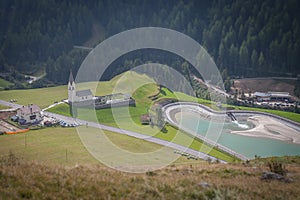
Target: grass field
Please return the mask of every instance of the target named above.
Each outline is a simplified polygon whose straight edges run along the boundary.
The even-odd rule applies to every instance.
[[[52,104],[57,101],[60,101],[67,98],[67,86],[58,86],[56,87],[42,88],[36,89],[16,90],[1,91],[0,93],[0,97],[1,99],[6,101],[10,101],[10,99],[16,99],[17,101],[16,103],[21,105],[25,105],[33,103],[41,107],[42,108],[44,108]]]
[[[0,157],[12,153],[18,157],[30,161],[35,161],[50,165],[55,165],[59,164],[61,165],[72,166],[76,164],[86,165],[87,164],[101,164],[97,160],[93,158],[83,145],[79,137],[75,128],[70,128],[53,127],[30,131],[26,133],[11,135],[4,135],[0,136]],[[105,130],[105,133],[114,144],[125,150],[136,153],[144,153],[154,151],[162,147],[154,143],[153,143],[138,139],[132,137],[111,132]],[[203,161],[197,161],[189,160],[185,157],[181,157],[174,163],[177,164],[199,163]]]
[[[89,83],[79,84],[76,88],[84,89],[94,87],[94,93],[99,96],[119,92],[132,94],[132,95],[136,100],[136,107],[122,107],[111,109],[96,110],[96,119],[91,118],[92,115],[85,109],[79,109],[79,118],[88,120],[99,121],[100,123],[133,131],[170,141],[176,139],[177,130],[170,126],[166,126],[166,132],[162,132],[149,126],[142,126],[140,123],[140,117],[142,114],[146,114],[153,103],[148,97],[158,93],[158,87],[155,85],[153,80],[144,75],[141,75],[134,72],[127,72],[116,77],[109,81],[97,83]],[[61,86],[57,87],[28,90],[0,91],[1,99],[7,100],[12,99],[17,99],[19,104],[23,104],[34,103],[42,107],[46,107],[56,101],[67,98],[67,90],[66,86]],[[157,99],[170,98],[175,98],[184,101],[198,102],[205,105],[215,108],[214,104],[211,101],[195,98],[179,92],[172,92],[165,88],[162,88],[162,90],[159,94]],[[179,133],[180,137],[180,141],[178,138],[174,142],[194,149],[199,150],[203,144],[199,140],[191,141],[190,137],[183,133]],[[280,111],[276,111],[263,109],[256,109],[244,107],[235,107],[235,109],[243,109],[256,110],[273,113],[296,121],[300,121],[300,115],[298,114]],[[48,111],[64,115],[70,116],[70,112],[69,105],[65,104],[60,104],[55,107],[50,109]],[[231,162],[235,159],[228,155],[213,149],[209,154],[219,158]],[[50,98],[45,98],[46,94]]]
[[[191,148],[199,151],[201,148],[205,149],[208,147],[199,140],[194,140],[189,136],[182,132],[170,126],[166,125],[165,128],[166,128],[164,133],[156,128],[152,128],[148,125],[140,125],[140,122],[136,123],[134,120],[131,124],[128,120],[128,116],[122,116],[122,113],[126,113],[126,107],[122,107],[114,109],[118,110],[113,112],[118,113],[117,116],[118,123],[117,125],[114,119],[110,109],[97,110],[96,112],[98,117],[99,123],[100,123],[125,129],[125,130],[129,130],[141,133],[146,135],[150,135],[164,140],[171,141],[173,140],[173,142],[184,146],[188,146]],[[212,149],[209,153],[211,155],[218,158],[229,162],[233,162],[234,158],[227,154],[220,152],[216,149]],[[69,113],[69,106],[66,104],[59,104],[57,110],[59,114],[66,114],[63,112]],[[139,119],[138,111],[134,110],[133,109],[132,113],[134,113],[133,118]],[[81,117],[87,120],[94,120],[88,116],[91,116],[87,113],[86,115]]]
[[[264,171],[269,171],[267,165],[268,161],[264,160],[252,161],[248,164],[210,164],[206,163],[182,165],[172,165],[161,170],[139,174],[122,173],[100,165],[91,165],[63,166],[59,165],[51,166],[34,162],[26,161],[16,158],[13,155],[0,159],[0,199],[93,199],[97,198],[102,199],[221,199],[283,199],[288,200],[299,199],[300,187],[299,188],[300,176],[299,157],[292,157],[287,159],[289,164],[283,163],[285,168],[288,172],[288,177],[292,177],[293,181],[289,183],[275,180],[261,180],[261,176]]]
[[[10,86],[14,84],[1,78],[0,79],[0,90],[2,90],[9,87]]]
[[[2,105],[0,105],[0,110],[6,109],[10,108],[10,107]]]
[[[265,109],[259,108],[255,108],[240,106],[235,106],[234,108],[238,110],[246,110],[257,111],[269,113],[277,115],[300,123],[300,114],[296,113],[283,111],[277,110]]]
[[[194,140],[189,136],[181,132],[177,132],[177,130],[170,126],[166,126],[166,132],[162,132],[156,128],[152,128],[148,125],[141,125],[140,120],[140,116],[143,114],[147,114],[149,109],[153,103],[148,97],[159,92],[157,85],[153,84],[151,80],[147,80],[144,76],[130,72],[116,78],[109,82],[104,82],[108,87],[112,85],[121,85],[121,88],[118,87],[118,92],[130,92],[130,89],[135,87],[135,85],[128,85],[127,83],[132,83],[131,79],[137,80],[137,85],[143,85],[133,92],[133,97],[136,101],[136,107],[119,107],[111,109],[101,109],[95,111],[96,118],[93,118],[93,110],[83,109],[78,109],[77,113],[79,118],[89,121],[95,121],[104,124],[124,129],[133,131],[147,135],[150,135],[164,140],[171,141],[177,138],[174,142],[184,146],[189,146],[193,149],[198,150],[207,148],[208,147],[198,140]],[[181,93],[173,93],[164,87],[159,95],[159,99],[166,98],[175,98],[184,101],[199,101],[198,99]],[[48,111],[68,116],[70,116],[70,109],[68,104],[61,104],[49,109]],[[233,162],[234,158],[227,154],[220,152],[215,149],[211,149],[210,155],[229,162]],[[210,102],[206,100],[199,100],[203,103],[207,104]],[[125,84],[128,87],[122,88]],[[181,136],[178,139],[177,133]],[[98,88],[102,88],[99,85]]]
[[[18,104],[25,105],[33,103],[41,107],[41,108],[45,108],[50,105],[54,103],[68,98],[67,86],[67,85],[54,87],[33,89],[20,90],[16,90],[0,91],[0,99],[7,101],[9,101],[12,99],[16,99]],[[85,83],[76,85],[78,90],[90,88],[96,86],[92,92],[96,95],[102,95],[111,94],[112,92],[116,93],[120,92],[125,93],[132,93],[132,90],[136,84],[153,83],[153,80],[144,75],[140,75],[133,72],[128,72],[115,77],[111,80],[98,83]],[[1,78],[0,83],[1,85]]]

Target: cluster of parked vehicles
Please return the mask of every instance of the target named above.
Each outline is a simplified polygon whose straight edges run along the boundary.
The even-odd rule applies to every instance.
[[[64,127],[75,127],[80,125],[80,124],[76,122],[72,123],[64,122],[66,121],[61,120],[60,123],[61,126]]]
[[[81,125],[80,123],[76,122],[68,122],[63,120],[59,120],[52,116],[46,116],[45,114],[44,119],[43,123],[44,125],[45,126],[49,127],[53,126],[70,127],[75,127]]]
[[[174,150],[175,155],[176,154],[180,154],[181,156],[185,156],[188,158],[186,159],[191,159],[198,160],[198,158],[196,156],[188,154],[188,153],[176,150]]]

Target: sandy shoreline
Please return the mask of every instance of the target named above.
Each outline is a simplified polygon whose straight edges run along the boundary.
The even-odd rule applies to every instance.
[[[253,137],[269,138],[292,143],[300,144],[300,131],[290,127],[284,123],[274,118],[267,116],[260,115],[254,114],[254,115],[246,117],[248,121],[256,125],[252,129],[235,131],[230,131],[230,133]],[[194,115],[195,113],[199,113],[197,117],[211,121],[211,116],[214,116],[214,114],[210,113],[206,110],[202,109],[202,108],[191,105],[185,105],[180,107],[180,109],[176,112],[172,112],[168,113],[172,116],[168,116],[176,123],[177,119],[185,115]],[[240,117],[236,115],[238,121]]]
[[[257,137],[270,138],[293,143],[300,144],[300,132],[270,117],[264,116],[255,115],[248,118],[248,121],[252,122],[255,126],[254,128],[248,130],[236,131],[231,131],[231,133],[236,134],[254,137]]]

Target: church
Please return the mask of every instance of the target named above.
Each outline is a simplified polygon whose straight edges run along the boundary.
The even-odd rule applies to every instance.
[[[135,100],[128,94],[118,93],[114,94],[110,94],[103,96],[94,96],[91,90],[90,89],[82,90],[77,91],[72,71],[70,71],[69,79],[68,84],[68,103],[71,105],[78,107],[85,107],[94,106],[96,110],[97,109],[100,109],[113,107],[128,106],[135,106]]]
[[[94,100],[93,99],[94,96],[93,95],[90,89],[83,90],[77,91],[76,92],[76,87],[74,79],[72,72],[71,70],[70,72],[68,86],[68,100],[69,104],[82,105],[92,105]]]

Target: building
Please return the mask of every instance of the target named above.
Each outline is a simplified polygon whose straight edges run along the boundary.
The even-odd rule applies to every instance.
[[[17,114],[18,120],[20,124],[36,124],[43,120],[41,112],[41,110],[37,105],[31,104],[27,106],[23,106],[17,110]]]
[[[261,92],[255,92],[253,95],[255,99],[256,97],[257,101],[261,101],[259,102],[264,101],[270,101],[270,94]]]
[[[76,87],[74,79],[72,72],[71,70],[70,72],[68,86],[68,102],[71,103],[82,103],[87,102],[91,103],[93,100],[93,95],[90,89],[84,90],[76,91]]]
[[[282,101],[291,102],[292,100],[292,96],[287,92],[273,92],[269,91],[268,94],[270,94],[270,100],[273,101]]]
[[[68,103],[71,104],[76,107],[87,107],[92,106],[96,109],[100,109],[107,108],[125,106],[135,106],[135,101],[131,96],[130,94],[125,94],[119,93],[115,94],[111,94],[103,96],[94,96],[91,90],[89,89],[84,90],[76,91],[76,86],[72,72],[71,70],[70,72],[68,84]]]
[[[149,115],[150,114],[145,114],[140,116],[140,121],[142,125],[149,125],[151,121],[151,119]]]
[[[115,94],[111,94],[103,96],[97,96],[93,99],[95,99],[95,108],[98,109],[109,108],[113,107],[132,106],[136,106],[135,101],[131,96],[130,94],[117,93]]]
[[[270,91],[266,93],[259,92],[255,92],[253,95],[257,100],[258,101],[282,101],[291,102],[292,100],[292,96],[287,92],[272,92]]]

